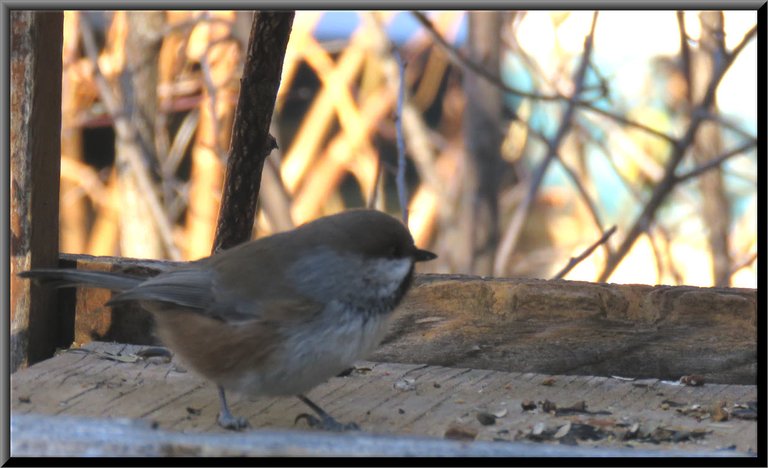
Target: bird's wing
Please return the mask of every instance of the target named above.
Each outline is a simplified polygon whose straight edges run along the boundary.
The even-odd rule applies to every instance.
[[[210,307],[212,298],[211,290],[212,282],[212,275],[210,271],[198,268],[181,268],[162,273],[145,281],[133,288],[116,295],[109,301],[108,305],[113,305],[129,301],[154,301],[173,304],[187,308],[201,311]]]
[[[113,305],[128,301],[140,301],[146,304],[153,310],[161,313],[165,309],[182,308],[212,318],[229,323],[242,323],[257,320],[269,321],[276,320],[308,320],[316,313],[322,311],[322,305],[315,301],[291,291],[287,291],[284,285],[265,275],[270,279],[261,284],[252,284],[251,289],[247,290],[229,281],[222,281],[221,273],[199,263],[187,267],[164,272],[143,282],[137,286],[114,296],[107,305]]]

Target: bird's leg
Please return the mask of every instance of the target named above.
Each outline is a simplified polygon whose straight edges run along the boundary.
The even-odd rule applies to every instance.
[[[225,391],[222,386],[218,386],[218,392],[221,409],[216,420],[220,426],[226,429],[238,431],[245,429],[249,427],[248,421],[244,418],[234,417],[230,411],[226,399]]]
[[[302,418],[306,420],[310,427],[331,431],[338,432],[354,430],[360,430],[359,426],[354,422],[345,424],[337,421],[316,404],[303,395],[297,395],[297,397],[313,410],[320,418],[310,414],[304,413],[298,415],[295,420],[295,424]]]

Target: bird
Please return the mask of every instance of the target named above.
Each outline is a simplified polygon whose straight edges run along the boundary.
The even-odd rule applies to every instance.
[[[250,396],[296,396],[317,414],[299,413],[294,423],[304,418],[311,427],[334,431],[359,430],[357,423],[340,423],[305,396],[309,390],[351,366],[355,361],[365,358],[383,339],[390,317],[412,284],[415,263],[435,259],[436,254],[416,247],[408,228],[396,218],[377,210],[353,209],[314,220],[291,230],[247,242],[196,261],[186,262],[148,278],[113,272],[101,272],[70,269],[33,269],[19,274],[58,287],[84,286],[111,289],[114,293],[107,306],[136,301],[154,316],[156,334],[188,367],[217,386],[220,406],[217,421],[222,428],[239,431],[250,427],[247,419],[233,416],[227,403],[226,392],[231,391]]]

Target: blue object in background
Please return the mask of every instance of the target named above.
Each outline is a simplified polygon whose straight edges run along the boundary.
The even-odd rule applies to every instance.
[[[348,39],[360,24],[360,13],[353,11],[328,11],[323,14],[314,31],[314,37],[320,41],[327,41]],[[402,46],[423,28],[410,12],[397,12],[386,28],[390,40],[396,45]],[[453,40],[448,41],[457,47],[461,47],[466,39],[466,15],[462,15],[458,31]],[[429,13],[424,13],[429,17]]]

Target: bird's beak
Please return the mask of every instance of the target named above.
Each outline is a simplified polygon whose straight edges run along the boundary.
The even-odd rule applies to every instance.
[[[416,248],[414,251],[413,256],[415,262],[428,261],[437,258],[437,255],[429,251]]]

